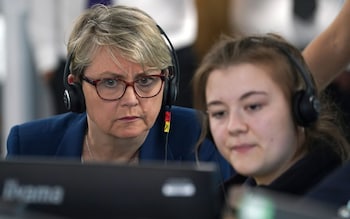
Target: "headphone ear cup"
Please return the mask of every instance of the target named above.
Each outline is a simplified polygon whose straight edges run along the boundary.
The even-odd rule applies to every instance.
[[[164,94],[163,103],[163,107],[164,105],[169,107],[173,106],[172,105],[175,101],[177,97],[178,90],[180,78],[180,73],[178,60],[176,52],[169,38],[164,31],[158,24],[157,26],[162,36],[164,36],[164,37],[166,41],[169,46],[169,50],[171,54],[172,64],[172,66],[169,66],[168,71],[169,71],[169,75],[168,79],[165,80]]]
[[[293,113],[298,125],[305,127],[309,126],[317,120],[319,115],[320,109],[320,104],[318,99],[313,95],[309,95],[304,91],[306,90],[301,90],[296,92],[293,98]]]
[[[68,86],[64,92],[64,98],[63,96],[64,103],[67,109],[67,110],[78,113],[81,113],[85,111],[85,100],[84,95],[82,91],[82,88],[80,83],[73,83]]]
[[[169,84],[169,80],[167,77],[164,82],[164,91],[163,95],[162,106],[165,106],[169,105],[169,91],[168,91],[170,86]]]
[[[176,99],[178,91],[178,78],[175,74],[174,67],[170,66],[168,69],[169,73],[168,71],[169,76],[165,81],[164,96],[163,101],[163,105],[170,106],[172,106]]]
[[[168,103],[172,105],[175,101],[177,97],[179,84],[179,75],[176,75],[176,71],[177,71],[174,66],[171,66],[169,69],[169,74],[171,75],[169,83],[169,89],[168,89],[170,101],[172,102]]]

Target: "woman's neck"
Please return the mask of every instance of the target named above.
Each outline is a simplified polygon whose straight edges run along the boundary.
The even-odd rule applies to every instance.
[[[270,184],[284,173],[296,163],[306,155],[306,152],[301,152],[299,153],[291,158],[292,159],[273,173],[268,175],[266,175],[257,177],[253,177],[257,184],[258,185],[268,185]]]
[[[83,150],[82,157],[83,161],[104,161],[109,162],[132,163],[138,163],[138,159],[139,153],[141,146],[146,139],[147,133],[145,135],[134,138],[129,138],[125,139],[117,138],[113,136],[108,136],[104,135],[100,136],[94,135],[88,131],[85,136],[83,146]]]

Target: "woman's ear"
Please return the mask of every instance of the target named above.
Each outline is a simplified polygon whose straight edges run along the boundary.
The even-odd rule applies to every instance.
[[[68,83],[69,84],[73,84],[75,81],[75,76],[71,74],[69,74],[67,79]]]

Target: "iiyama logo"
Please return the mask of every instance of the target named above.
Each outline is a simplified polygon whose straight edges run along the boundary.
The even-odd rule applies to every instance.
[[[64,198],[64,191],[63,187],[56,185],[53,186],[49,185],[37,185],[25,184],[21,185],[14,179],[5,179],[2,194],[2,199],[5,201],[13,201],[25,203],[30,204],[47,204],[58,205],[62,203]]]

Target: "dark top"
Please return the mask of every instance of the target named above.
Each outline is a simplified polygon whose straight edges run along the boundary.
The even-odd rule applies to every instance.
[[[86,113],[78,114],[72,112],[63,114],[14,126],[10,131],[7,141],[7,158],[19,156],[23,156],[67,158],[76,159],[80,161],[82,153],[82,148],[85,134],[87,127],[87,118]],[[199,137],[201,128],[194,109],[173,106],[171,109],[171,123],[170,132],[168,136],[168,142],[166,145],[166,135],[163,130],[164,128],[164,112],[161,112],[154,125],[151,129],[145,141],[142,145],[140,150],[139,157],[140,162],[149,160],[156,161],[195,161],[195,144]],[[201,145],[199,153],[199,161],[215,162],[220,169],[222,181],[233,175],[234,171],[228,162],[224,160],[210,140],[207,140]]]
[[[305,195],[306,198],[310,198],[315,201],[323,203],[333,208],[338,208],[346,205],[350,200],[350,161],[349,161],[337,169],[332,173],[328,177],[321,181],[321,183],[314,187],[310,192]]]
[[[295,196],[299,196],[304,195],[324,178],[337,168],[342,164],[341,158],[338,156],[328,147],[320,144],[320,147],[309,153],[304,157],[298,161],[291,167],[269,185],[257,186],[254,179],[245,177],[239,174],[235,175],[225,182],[223,186],[226,193],[230,187],[236,185],[244,185],[258,187],[276,192],[282,193]]]

